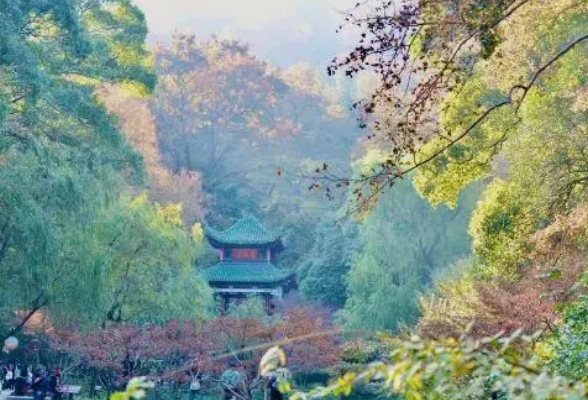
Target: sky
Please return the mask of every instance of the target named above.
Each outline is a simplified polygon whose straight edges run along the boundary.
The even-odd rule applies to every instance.
[[[150,31],[149,41],[157,43],[165,43],[173,32],[192,33],[202,40],[214,35],[245,41],[251,45],[252,52],[264,59],[284,67],[301,62],[309,63],[317,67],[324,67],[333,56],[342,52],[352,44],[348,35],[334,33],[342,19],[340,12],[350,10],[357,0],[134,0],[145,13]]]

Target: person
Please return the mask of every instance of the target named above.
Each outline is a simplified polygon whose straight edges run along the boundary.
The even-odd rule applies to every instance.
[[[190,382],[189,391],[189,400],[195,400],[197,395],[197,392],[200,390],[201,386],[199,378],[197,373],[192,373],[192,378]]]
[[[5,376],[5,388],[7,389],[11,389],[13,388],[14,380],[14,376],[12,366],[8,365],[7,368]]]
[[[6,365],[2,367],[1,374],[2,389],[6,389],[7,387],[7,381],[8,365],[7,367]]]
[[[277,376],[273,374],[269,376],[269,377],[267,386],[269,390],[270,394],[270,400],[283,400],[283,396],[279,389],[278,384]]]
[[[37,370],[33,375],[33,381],[32,385],[33,397],[34,400],[44,400],[46,393],[46,376],[41,370]]]
[[[51,395],[54,400],[58,400],[61,399],[62,395],[61,388],[62,390],[61,383],[61,370],[58,368],[54,368],[53,373],[49,380],[49,384],[48,391]]]
[[[31,385],[32,387],[33,377],[32,366],[28,366],[26,369],[27,376],[26,377],[28,388],[30,389]]]
[[[26,370],[24,369],[20,369],[20,374],[16,379],[15,378],[13,395],[16,396],[23,396],[27,395],[28,387],[26,379]]]

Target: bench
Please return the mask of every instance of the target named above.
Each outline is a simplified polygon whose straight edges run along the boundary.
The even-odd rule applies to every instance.
[[[60,391],[63,395],[67,395],[70,400],[74,399],[74,395],[76,395],[80,392],[81,388],[81,386],[73,385],[62,385]]]

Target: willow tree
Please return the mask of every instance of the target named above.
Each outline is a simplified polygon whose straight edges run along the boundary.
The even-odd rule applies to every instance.
[[[97,88],[106,82],[119,85],[136,94],[145,95],[152,91],[156,82],[150,55],[143,46],[147,30],[143,14],[129,2],[125,0],[81,2],[72,0],[46,1],[4,2],[0,5],[0,54],[0,111],[0,261],[3,313],[11,315],[16,310],[24,311],[25,318],[44,307],[49,311],[67,311],[59,305],[82,300],[74,276],[91,276],[92,262],[83,251],[93,244],[100,215],[111,207],[114,211],[120,206],[121,194],[129,184],[142,185],[143,169],[141,157],[127,144],[116,127],[114,119],[98,100]]]
[[[411,324],[418,316],[418,295],[431,284],[433,277],[460,259],[470,255],[470,240],[466,231],[477,194],[475,190],[467,191],[454,209],[444,206],[434,208],[424,199],[419,196],[410,181],[403,181],[394,190],[384,195],[371,213],[359,228],[358,248],[347,277],[348,297],[341,315],[343,322],[348,326],[355,329],[388,330],[396,329],[402,323]]]

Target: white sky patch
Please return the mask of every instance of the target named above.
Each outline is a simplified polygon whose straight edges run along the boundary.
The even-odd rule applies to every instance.
[[[216,21],[223,21],[228,25],[235,25],[240,28],[255,29],[260,29],[260,26],[271,23],[276,20],[287,19],[295,7],[303,3],[316,2],[322,3],[332,8],[334,13],[338,10],[348,10],[358,0],[135,0],[136,4],[145,12],[151,31],[156,34],[165,34],[189,27],[193,21],[203,20]]]
[[[149,43],[168,44],[173,33],[194,33],[199,40],[205,40],[214,35],[223,38],[238,40],[249,45],[253,54],[275,65],[285,68],[300,62],[309,63],[326,74],[326,67],[335,55],[345,54],[355,45],[358,37],[355,29],[348,25],[340,33],[336,33],[337,27],[343,23],[344,17],[341,12],[350,11],[359,0],[133,0],[144,11],[150,31]]]

